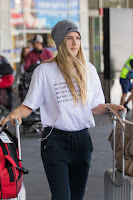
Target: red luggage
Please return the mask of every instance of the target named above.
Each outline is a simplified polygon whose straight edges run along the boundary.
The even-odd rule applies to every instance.
[[[28,171],[22,167],[22,163],[20,157],[21,159],[21,154],[17,153],[19,152],[19,145],[18,147],[19,141],[16,136],[12,135],[8,130],[4,128],[3,131],[1,129],[0,134],[0,199],[7,199],[16,198],[21,188],[23,180],[23,175],[24,173],[28,173]]]
[[[14,76],[10,74],[6,75],[5,75],[0,78],[0,88],[6,88],[12,86],[12,85],[14,81]]]

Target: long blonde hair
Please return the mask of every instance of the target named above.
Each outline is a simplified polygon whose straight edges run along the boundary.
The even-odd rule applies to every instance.
[[[61,72],[71,92],[73,99],[75,103],[81,98],[81,101],[84,103],[82,104],[86,104],[87,100],[87,67],[86,62],[84,56],[83,50],[81,44],[78,53],[76,57],[73,55],[69,49],[66,44],[66,37],[61,43],[58,48],[58,52],[56,57],[45,62],[51,62],[55,61]],[[80,94],[80,98],[79,96],[74,85],[74,80],[75,80],[79,87]]]

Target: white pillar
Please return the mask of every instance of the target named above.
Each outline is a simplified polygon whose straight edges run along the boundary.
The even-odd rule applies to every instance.
[[[80,24],[80,30],[82,39],[82,43],[85,53],[85,55],[88,62],[89,58],[89,24],[88,9],[88,0],[80,0],[79,3],[79,7],[80,5],[79,9],[80,21],[79,26]]]
[[[1,54],[7,58],[10,63],[11,63],[11,52],[8,52],[11,51],[11,28],[10,17],[11,19],[10,12],[10,0],[0,0],[0,54]],[[6,50],[6,53],[3,54],[2,51],[5,50]],[[8,49],[9,51],[7,51]]]

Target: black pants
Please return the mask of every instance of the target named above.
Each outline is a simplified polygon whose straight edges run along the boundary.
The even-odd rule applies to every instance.
[[[41,141],[41,154],[46,174],[49,184],[52,195],[52,200],[82,200],[84,195],[86,183],[87,181],[90,164],[93,147],[88,129],[83,130],[74,132],[65,132],[54,128],[51,134],[46,140]],[[51,128],[49,127],[44,129],[43,138],[50,132]]]

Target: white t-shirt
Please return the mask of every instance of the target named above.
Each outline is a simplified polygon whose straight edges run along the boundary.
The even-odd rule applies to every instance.
[[[88,89],[87,100],[87,104],[83,105],[80,101],[75,105],[70,91],[67,85],[65,80],[55,62],[51,63],[44,63],[40,65],[35,69],[33,73],[32,78],[30,85],[29,90],[23,103],[24,106],[30,107],[33,111],[40,107],[40,111],[41,121],[44,127],[52,127],[63,130],[70,131],[74,131],[81,130],[85,128],[95,127],[94,117],[93,119],[92,109],[96,107],[100,104],[106,103],[105,101],[99,78],[97,72],[95,68],[92,64],[88,63],[87,84]],[[75,82],[74,84],[77,92],[79,88],[77,86]]]

